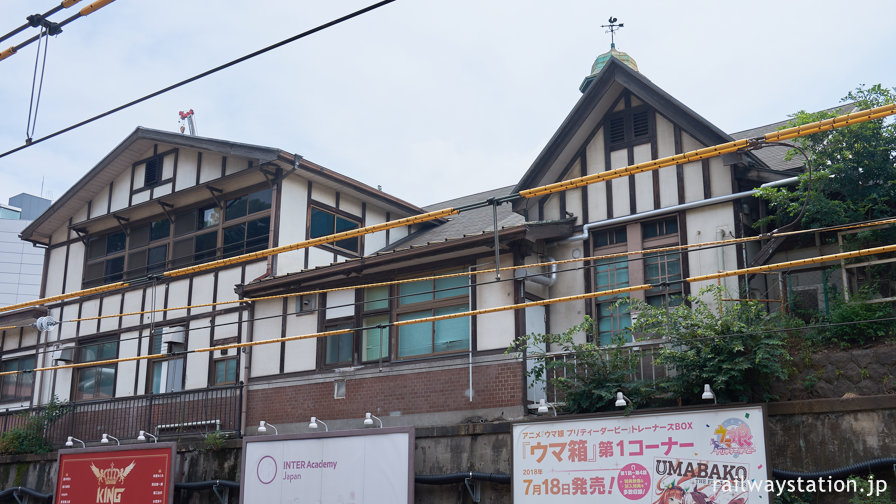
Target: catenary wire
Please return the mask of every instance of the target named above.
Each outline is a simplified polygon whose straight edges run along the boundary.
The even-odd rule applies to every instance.
[[[704,159],[745,148],[757,149],[763,142],[783,140],[877,119],[896,114],[896,104],[891,104],[767,134],[763,137],[726,143],[664,158],[539,187],[506,196],[455,208],[447,208],[379,224],[359,228],[269,249],[164,272],[163,276],[174,277],[264,258],[286,252],[360,236],[379,231],[443,218],[465,211],[515,200],[521,197],[529,198],[558,192],[599,182],[643,172],[697,159]],[[0,313],[44,303],[46,298],[0,308]],[[82,296],[82,291],[76,291],[61,296],[69,298]],[[131,285],[126,282],[120,282],[115,288]],[[372,6],[357,12],[370,10]]]
[[[643,254],[665,255],[679,251],[696,249],[707,250],[723,246],[761,240],[777,236],[790,236],[809,233],[827,232],[852,229],[896,223],[896,218],[890,217],[850,224],[776,233],[769,233],[756,236],[713,241],[597,255],[587,257],[541,262],[530,264],[483,269],[465,272],[442,274],[340,287],[310,290],[290,293],[190,305],[149,310],[75,318],[59,322],[75,322],[141,315],[156,312],[164,312],[261,301],[350,290],[397,285],[426,280],[436,280],[503,272],[582,262],[611,259]]]
[[[114,108],[62,129],[0,154],[1,158],[83,126],[110,115],[205,77],[295,41],[356,17],[395,1],[396,0],[383,0],[376,3],[293,36],[271,45],[198,74]],[[96,3],[105,1],[107,3],[112,0],[100,0]]]
[[[408,320],[391,322],[390,326],[397,327],[419,323],[425,323],[528,308],[572,301],[590,299],[606,296],[613,296],[624,293],[646,290],[655,287],[662,287],[662,284],[645,284],[601,291],[513,304]],[[37,368],[26,372],[39,372],[60,369],[78,368],[158,358],[191,353],[213,352],[217,350],[254,347],[261,345],[319,338],[355,332],[355,328],[345,328],[300,335],[213,346],[168,354],[157,354],[129,357]],[[702,281],[749,273],[753,271],[769,271],[775,269],[785,269],[792,266],[831,261],[896,251],[896,244],[830,255],[769,265],[691,277],[683,280],[689,282]],[[0,372],[0,376],[23,373],[27,371]]]

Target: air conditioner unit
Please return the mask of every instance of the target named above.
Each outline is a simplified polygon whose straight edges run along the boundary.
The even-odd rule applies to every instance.
[[[185,333],[182,327],[176,328],[167,328],[162,335],[162,345],[171,345],[173,344],[182,345],[185,343]]]
[[[57,349],[52,352],[52,359],[55,361],[70,362],[74,362],[74,348],[60,348],[62,349]]]

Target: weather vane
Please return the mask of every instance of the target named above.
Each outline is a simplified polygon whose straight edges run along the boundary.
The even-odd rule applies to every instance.
[[[619,20],[616,18],[611,16],[608,20],[610,24],[606,25],[601,25],[602,28],[608,28],[607,32],[611,33],[611,46],[615,47],[615,43],[614,36],[616,31],[621,28],[624,27],[624,23],[614,24]]]

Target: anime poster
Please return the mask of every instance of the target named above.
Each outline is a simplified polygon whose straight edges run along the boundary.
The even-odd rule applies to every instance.
[[[625,504],[757,504],[769,501],[764,486],[767,476],[763,409],[759,407],[744,407],[616,417],[516,424],[513,428],[513,495],[515,504],[595,502]]]

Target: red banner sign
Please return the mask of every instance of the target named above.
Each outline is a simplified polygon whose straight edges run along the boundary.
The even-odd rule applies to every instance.
[[[173,497],[173,485],[171,477],[174,446],[170,443],[148,445],[144,448],[121,447],[81,450],[61,450],[59,457],[55,503],[60,504],[169,504]]]

